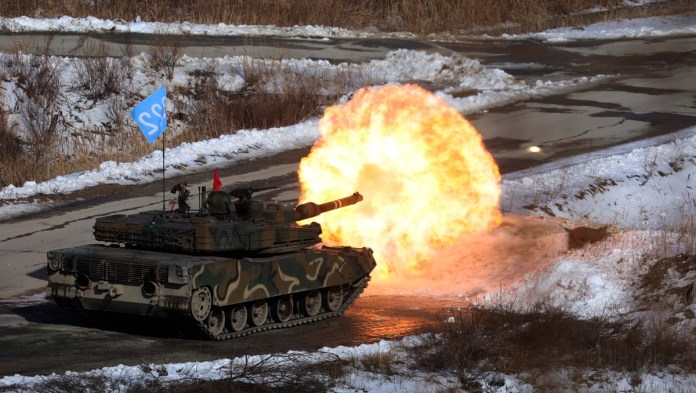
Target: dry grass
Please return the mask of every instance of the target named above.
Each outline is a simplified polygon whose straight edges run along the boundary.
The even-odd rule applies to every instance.
[[[159,73],[168,80],[172,80],[175,69],[179,60],[182,55],[182,49],[178,40],[169,38],[160,31],[155,37],[152,45],[149,50],[149,58],[150,66],[155,72]]]
[[[3,150],[0,162],[10,167],[2,173],[4,183],[12,179],[21,181],[28,180],[33,177],[45,178],[51,175],[51,166],[54,160],[59,154],[60,136],[65,126],[59,110],[58,102],[62,100],[64,87],[61,82],[56,68],[46,55],[31,56],[26,55],[21,47],[17,47],[4,58],[3,71],[6,78],[14,78],[22,92],[21,103],[13,112],[17,115],[13,123],[3,122],[3,130],[0,130],[8,144]],[[2,114],[5,121],[8,114]],[[25,138],[19,138],[20,133]]]
[[[81,91],[85,98],[96,101],[106,99],[113,95],[125,95],[127,88],[131,81],[132,73],[130,59],[125,57],[119,58],[107,57],[104,43],[100,46],[95,48],[85,48],[86,53],[91,53],[93,57],[86,58],[81,61],[76,63],[77,73],[77,89]]]
[[[458,315],[453,323],[437,323],[427,328],[419,343],[409,350],[420,368],[427,371],[440,371],[447,370],[457,373],[463,387],[470,388],[483,378],[497,373],[529,375],[533,384],[542,384],[542,377],[564,369],[602,369],[627,372],[640,372],[663,369],[668,365],[678,365],[689,371],[694,371],[694,366],[691,355],[696,348],[696,341],[688,333],[669,328],[660,323],[639,324],[612,321],[604,318],[580,319],[561,309],[541,303],[533,306],[527,312],[516,312],[507,307],[484,308],[474,308]]]
[[[696,5],[695,0],[672,0],[638,8],[624,6],[622,0],[433,0],[323,0],[319,2],[308,0],[245,0],[232,2],[221,0],[185,1],[150,0],[144,8],[139,1],[105,1],[75,0],[71,1],[1,0],[0,5],[0,14],[7,17],[26,15],[37,17],[56,17],[64,15],[83,17],[90,15],[106,19],[134,20],[138,15],[145,21],[173,22],[180,21],[211,24],[215,23],[275,25],[279,26],[314,25],[336,26],[350,28],[378,27],[387,31],[407,31],[419,33],[452,32],[464,29],[498,27],[506,23],[505,31],[526,31],[561,26],[580,24],[617,17],[638,16],[681,12],[693,10]],[[584,11],[602,6],[606,11],[589,14]]]
[[[178,381],[168,382],[162,379],[168,373],[166,367],[142,365],[141,369],[147,377],[136,379],[125,377],[115,377],[93,373],[89,375],[81,374],[66,375],[44,381],[28,388],[32,391],[57,393],[104,392],[156,393],[161,392],[189,392],[193,391],[205,393],[238,392],[244,393],[299,392],[318,393],[327,391],[335,385],[335,381],[343,377],[346,373],[347,362],[332,354],[305,355],[297,353],[281,355],[247,357],[230,366],[226,376],[217,380],[207,380],[196,376],[207,374],[197,367],[188,370],[184,368],[178,371],[182,376]],[[210,369],[211,375],[215,375],[215,371]]]
[[[674,211],[663,217],[660,223],[659,229],[650,239],[650,248],[648,257],[657,258],[662,258],[672,256],[676,254],[691,255],[696,255],[696,197],[690,193],[684,192],[679,200],[673,204]]]
[[[49,17],[68,15],[79,17],[90,15],[110,19],[134,20],[138,15],[147,21],[186,21],[202,23],[271,24],[282,26],[312,24],[358,28],[377,26],[385,30],[404,30],[424,33],[485,27],[498,28],[505,22],[503,29],[538,29],[562,24],[587,23],[586,18],[606,18],[628,12],[650,14],[670,13],[696,8],[696,0],[674,0],[627,11],[619,7],[622,2],[617,0],[507,1],[462,0],[450,1],[399,0],[357,1],[323,0],[321,6],[306,0],[248,1],[230,2],[215,0],[170,2],[165,0],[151,0],[145,9],[136,1],[113,2],[84,0],[60,1],[20,1],[0,0],[0,15],[7,17],[22,15]],[[0,185],[21,184],[28,180],[42,181],[62,174],[94,168],[104,161],[132,161],[159,148],[159,144],[148,145],[129,119],[128,110],[142,98],[128,90],[132,73],[130,57],[108,59],[98,55],[104,48],[91,48],[96,57],[86,59],[80,66],[79,79],[74,86],[63,86],[49,60],[50,37],[29,47],[14,47],[3,72],[15,80],[28,98],[18,107],[21,123],[6,125],[0,130],[2,146],[0,153]],[[167,146],[213,138],[247,128],[265,129],[293,124],[320,113],[324,106],[355,87],[379,83],[366,75],[355,75],[347,71],[331,75],[306,75],[282,66],[250,60],[238,73],[246,80],[242,91],[232,93],[221,90],[217,84],[215,70],[192,76],[193,82],[189,90],[176,92],[193,98],[185,102],[175,102],[175,111],[169,117],[188,124],[181,132],[167,134]],[[78,89],[96,105],[106,103],[108,124],[90,126],[77,132],[55,106],[67,89]],[[155,45],[148,56],[152,70],[167,79],[171,79],[181,53],[174,40],[163,37],[159,45]],[[607,7],[610,11],[589,16],[577,12],[598,6]],[[23,53],[44,53],[29,58]]]
[[[175,103],[176,107],[185,108],[176,115],[190,126],[170,142],[176,145],[181,143],[216,138],[225,134],[233,133],[237,130],[254,128],[263,129],[292,125],[321,114],[324,107],[353,89],[355,81],[344,73],[336,75],[315,75],[295,70],[281,63],[250,59],[242,65],[242,70],[228,70],[232,75],[237,71],[244,80],[243,85],[238,91],[232,92],[222,90],[218,85],[218,73],[223,72],[210,67],[191,75],[191,83],[188,91],[180,90],[175,92],[192,99],[187,103]],[[364,78],[367,83],[372,82],[370,78]]]
[[[677,214],[678,220],[670,225],[669,229],[677,236],[676,243],[682,248],[682,252],[689,255],[696,255],[696,197],[691,194],[685,193],[681,201],[680,205],[677,206]],[[696,165],[693,161],[692,164]]]
[[[378,352],[369,353],[362,356],[357,360],[360,368],[366,371],[388,376],[392,376],[396,373],[395,366],[396,361],[394,352],[390,351],[376,351]]]
[[[0,70],[17,83],[18,113],[11,125],[2,121],[0,160],[0,181],[5,185],[11,184],[20,185],[29,180],[42,181],[63,174],[96,168],[104,161],[129,162],[161,148],[161,143],[148,144],[130,118],[129,112],[142,98],[130,84],[133,71],[132,57],[112,58],[100,56],[104,48],[94,48],[95,57],[71,60],[79,71],[75,81],[61,81],[57,74],[54,57],[43,55],[24,55],[25,48],[16,48],[14,52],[6,56]],[[243,129],[265,129],[295,124],[314,116],[318,116],[326,105],[361,85],[376,82],[367,75],[353,75],[350,70],[314,73],[293,69],[281,62],[249,59],[238,69],[224,69],[212,65],[191,73],[188,87],[176,87],[169,96],[173,107],[168,113],[171,123],[179,122],[164,135],[167,146],[216,138]],[[105,114],[109,121],[103,124],[82,124],[65,115],[57,104],[68,93],[81,97],[77,104],[86,109],[99,105],[106,107]],[[174,48],[164,46],[147,57],[153,72],[167,78],[172,76],[177,62]],[[229,92],[218,86],[218,79],[225,75],[238,75],[244,80],[241,89]],[[8,113],[2,113],[3,119],[7,120]]]
[[[26,172],[26,167],[23,160],[22,140],[7,128],[7,115],[4,110],[0,109],[0,188],[12,184],[22,184],[24,179],[28,179],[31,174]]]

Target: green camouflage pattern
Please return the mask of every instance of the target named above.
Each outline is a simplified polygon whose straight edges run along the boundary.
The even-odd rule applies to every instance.
[[[133,215],[113,215],[96,219],[95,239],[114,243],[110,245],[96,244],[50,251],[47,255],[48,283],[45,294],[60,304],[72,307],[79,312],[108,312],[161,317],[183,317],[209,338],[226,339],[269,329],[285,327],[339,315],[363,292],[376,265],[371,248],[319,247],[321,227],[318,223],[299,225],[294,223],[363,200],[359,193],[323,204],[305,203],[291,210],[282,204],[250,200],[250,189],[239,192],[234,214],[229,214],[227,201],[232,193],[217,192],[210,194],[219,206],[209,212],[145,212]]]
[[[95,240],[165,250],[204,253],[237,251],[275,253],[295,249],[300,249],[320,243],[321,228],[316,224],[298,226],[272,224],[266,221],[220,220],[214,217],[188,217],[184,214],[173,212],[166,214],[162,221],[162,211],[150,211],[132,215],[114,215],[97,218],[94,228]]]
[[[318,224],[298,225],[296,221],[307,219],[331,210],[354,204],[362,200],[362,196],[357,193],[347,197],[319,205],[311,202],[292,208],[282,203],[257,201],[249,199],[237,201],[235,213],[228,213],[230,195],[218,190],[208,196],[210,210],[192,214],[177,212],[147,211],[132,215],[113,215],[97,218],[94,227],[95,240],[132,246],[181,252],[211,253],[237,251],[259,253],[275,253],[299,250],[320,243],[321,228]]]
[[[376,264],[370,249],[323,247],[263,258],[229,258],[217,256],[196,256],[127,249],[123,247],[111,247],[98,244],[52,251],[48,252],[48,276],[47,297],[57,299],[75,299],[87,310],[105,311],[154,316],[165,316],[171,313],[188,313],[192,294],[197,288],[208,287],[213,295],[213,305],[222,307],[256,300],[300,293],[330,287],[353,284],[368,276]]]

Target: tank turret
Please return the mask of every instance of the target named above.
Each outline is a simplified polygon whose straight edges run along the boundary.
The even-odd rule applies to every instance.
[[[149,211],[131,215],[113,215],[97,218],[94,227],[95,240],[128,245],[132,247],[202,253],[223,253],[227,252],[258,253],[276,253],[302,249],[320,243],[321,226],[315,222],[300,226],[297,222],[312,218],[329,211],[353,205],[361,201],[363,197],[358,192],[343,198],[320,204],[309,202],[299,205],[294,208],[278,202],[257,200],[252,198],[253,193],[260,190],[249,187],[230,191],[215,191],[204,197],[206,202],[199,211],[175,211],[163,213],[162,211]],[[236,202],[232,202],[233,197],[237,198]]]

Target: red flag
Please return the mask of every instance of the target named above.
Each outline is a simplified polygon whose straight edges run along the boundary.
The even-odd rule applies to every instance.
[[[214,191],[218,191],[221,189],[222,185],[222,183],[219,177],[218,170],[216,167],[214,177],[214,182],[213,187]]]

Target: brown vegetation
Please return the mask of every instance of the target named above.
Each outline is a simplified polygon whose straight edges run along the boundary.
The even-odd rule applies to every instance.
[[[322,0],[322,6],[308,0],[246,1],[231,2],[216,0],[170,2],[166,0],[151,0],[144,8],[141,2],[131,1],[118,2],[85,0],[64,1],[28,0],[24,1],[0,0],[0,15],[7,17],[25,15],[37,17],[57,17],[63,15],[82,17],[90,15],[102,18],[132,20],[139,16],[145,21],[279,25],[321,25],[361,28],[377,26],[381,29],[426,33],[478,28],[518,31],[579,23],[631,13],[659,14],[695,9],[696,0],[670,0],[639,8],[624,8],[620,0],[506,1],[463,0],[451,1],[397,0],[359,1]],[[105,58],[103,48],[91,48],[94,55],[78,64],[78,80],[70,83],[60,80],[48,54],[50,40],[34,48],[14,47],[1,70],[15,81],[24,94],[11,125],[3,120],[0,129],[0,186],[11,184],[20,185],[29,180],[42,181],[62,174],[94,168],[104,161],[130,161],[161,147],[147,144],[129,119],[128,111],[141,99],[140,92],[131,91],[132,66],[130,52],[119,58]],[[267,128],[289,125],[319,114],[326,104],[360,86],[380,83],[363,74],[358,81],[347,71],[342,75],[306,75],[280,66],[251,61],[240,70],[207,70],[191,76],[191,86],[175,93],[193,98],[184,102],[174,102],[175,110],[169,117],[188,124],[184,129],[167,135],[167,146],[213,138],[247,128]],[[56,104],[64,99],[66,91],[77,91],[94,105],[106,103],[108,123],[75,127]],[[152,71],[171,81],[182,50],[163,37],[149,52],[147,57]],[[238,92],[224,91],[217,86],[216,76],[229,72],[244,76],[245,86]],[[593,7],[605,7],[608,12],[582,13]],[[7,120],[8,113],[0,113]]]
[[[286,392],[297,392],[318,393],[328,391],[338,379],[345,375],[347,362],[332,354],[308,355],[297,353],[289,353],[284,355],[273,355],[242,358],[242,362],[229,366],[226,376],[217,380],[208,380],[197,377],[194,372],[192,377],[170,382],[164,380],[168,372],[164,366],[141,365],[141,370],[146,374],[150,374],[152,378],[133,379],[126,377],[109,377],[95,373],[91,375],[66,375],[56,378],[51,378],[46,381],[32,386],[30,390],[53,393],[110,392],[118,391],[134,393],[183,392],[221,393],[226,392],[255,393]],[[188,371],[201,371],[183,369],[178,372],[185,375]],[[218,370],[211,370],[211,375],[215,374]]]
[[[66,14],[75,17],[93,16],[106,19],[134,20],[139,16],[145,21],[171,22],[184,21],[209,24],[220,23],[288,26],[301,25],[319,25],[352,28],[376,27],[385,31],[408,31],[418,33],[432,33],[494,27],[503,30],[527,31],[537,29],[586,23],[590,21],[645,14],[672,13],[694,10],[696,4],[695,0],[675,0],[660,2],[639,8],[625,6],[622,0],[453,0],[377,0],[359,1],[323,0],[319,2],[308,0],[275,0],[265,1],[247,0],[231,2],[222,0],[185,1],[153,0],[147,2],[145,7],[140,1],[108,1],[78,0],[70,1],[22,0],[0,0],[0,15],[7,17],[21,16],[46,17],[58,17]],[[590,14],[585,11],[598,7],[607,10]]]
[[[0,185],[21,185],[27,180],[41,181],[72,172],[91,169],[106,161],[124,162],[135,160],[162,147],[160,143],[148,144],[130,118],[129,112],[143,97],[132,84],[132,57],[110,58],[103,55],[104,48],[94,48],[95,57],[71,60],[77,71],[75,80],[61,80],[58,69],[61,59],[46,55],[26,55],[27,52],[41,52],[41,47],[33,48],[17,48],[4,57],[0,69],[6,79],[17,83],[15,115],[10,122],[7,113],[0,113],[0,143]],[[165,137],[167,146],[216,138],[243,129],[265,129],[290,125],[321,114],[323,107],[359,86],[376,82],[368,76],[353,76],[349,70],[328,75],[301,72],[276,62],[250,59],[237,69],[223,69],[211,63],[207,68],[190,72],[188,85],[173,88],[169,96],[171,107],[168,111],[171,125]],[[168,79],[172,78],[180,53],[176,48],[163,43],[155,47],[148,56],[150,72]],[[89,109],[100,105],[106,108],[105,115],[109,121],[103,124],[85,124],[60,110],[67,94],[79,97],[72,110]],[[218,87],[218,80],[223,74],[239,76],[243,81],[240,90],[230,91]]]
[[[10,184],[21,184],[26,175],[23,174],[22,153],[22,141],[13,133],[7,128],[7,116],[5,112],[0,109],[0,188],[4,187]]]
[[[62,174],[93,168],[103,161],[131,161],[160,147],[147,144],[129,119],[128,110],[143,98],[130,89],[133,74],[131,53],[125,53],[122,58],[103,57],[104,48],[90,48],[95,56],[76,63],[77,81],[61,81],[48,53],[50,39],[34,48],[17,47],[5,58],[2,78],[15,80],[24,97],[9,113],[0,113],[4,120],[14,113],[12,121],[2,121],[0,129],[0,186],[11,184],[20,185],[29,180],[42,181]],[[107,19],[134,20],[138,15],[145,21],[248,24],[271,24],[282,26],[314,24],[355,28],[376,27],[383,30],[403,30],[424,33],[476,28],[531,29],[588,22],[587,18],[603,18],[625,12],[619,0],[588,0],[488,2],[483,0],[433,1],[413,0],[323,1],[322,7],[310,0],[224,2],[219,0],[185,1],[151,0],[144,9],[138,1],[82,0],[68,1],[48,0],[0,1],[0,15],[7,17],[26,15],[37,17],[55,17],[63,15],[82,17],[89,15]],[[365,75],[305,75],[273,63],[250,61],[241,70],[221,70],[214,67],[189,75],[190,85],[175,92],[178,97],[192,97],[178,102],[172,98],[175,111],[168,116],[189,125],[182,130],[167,135],[167,145],[213,138],[247,128],[265,129],[293,124],[319,114],[326,104],[360,86],[381,83]],[[58,103],[63,101],[68,91],[77,92],[94,105],[106,105],[108,123],[76,125],[61,112]],[[148,55],[150,70],[171,81],[181,55],[181,49],[171,37],[159,36]],[[696,6],[696,0],[672,0],[629,11],[654,14],[676,12]],[[244,77],[244,86],[237,92],[220,90],[216,76],[235,73]],[[608,12],[587,14],[582,12],[593,7],[605,7]],[[30,56],[25,53],[44,54]]]
[[[270,64],[246,62],[240,72],[244,77],[244,85],[238,92],[229,92],[221,90],[218,85],[216,71],[211,67],[192,76],[193,84],[188,92],[179,92],[194,99],[179,115],[190,124],[189,128],[175,138],[174,144],[214,138],[242,129],[256,128],[264,129],[295,124],[314,116],[321,115],[322,108],[348,90],[349,86],[342,83],[335,78],[322,78],[300,74],[276,63]]]
[[[421,336],[419,344],[409,349],[420,368],[430,371],[450,370],[457,373],[464,388],[475,388],[483,377],[497,373],[527,375],[531,384],[542,388],[548,383],[544,378],[559,370],[595,370],[600,369],[627,372],[643,372],[662,369],[669,365],[678,365],[689,371],[693,371],[695,365],[690,356],[696,348],[696,342],[688,332],[682,332],[659,323],[641,324],[614,321],[604,318],[581,319],[561,309],[543,304],[538,304],[523,312],[514,311],[507,307],[473,308],[457,315],[454,322],[437,323],[425,330],[430,334]]]
[[[593,243],[604,240],[609,234],[609,225],[604,225],[604,226],[597,228],[582,226],[571,229],[565,228],[568,233],[568,245],[569,249],[579,248],[588,243]]]
[[[202,392],[261,392],[284,391],[323,392],[342,384],[350,384],[352,379],[346,377],[361,370],[389,379],[403,375],[433,373],[457,376],[460,388],[473,391],[504,385],[503,375],[515,375],[538,390],[551,392],[569,388],[582,390],[591,388],[593,375],[601,379],[611,371],[623,373],[636,388],[641,384],[641,374],[666,370],[675,365],[685,372],[695,372],[696,364],[692,357],[696,344],[690,332],[683,331],[656,319],[638,323],[599,317],[585,319],[579,318],[564,310],[541,302],[524,311],[515,311],[511,306],[476,307],[455,313],[455,317],[425,327],[421,334],[389,350],[365,354],[348,361],[330,353],[293,353],[241,358],[228,367],[222,379],[210,381],[197,378],[203,370],[196,368],[188,378],[185,366],[177,371],[182,377],[179,381],[166,382],[167,368],[162,365],[141,365],[142,372],[153,376],[136,380],[96,374],[73,374],[47,380],[31,387],[37,391],[62,392],[112,391],[117,386],[121,392],[182,392],[194,390]],[[438,391],[459,391],[454,386]]]

